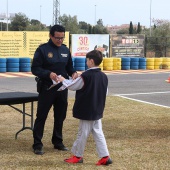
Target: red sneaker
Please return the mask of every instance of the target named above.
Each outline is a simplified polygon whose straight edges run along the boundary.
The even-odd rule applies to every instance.
[[[112,164],[112,161],[110,157],[108,156],[106,157],[104,157],[99,160],[96,164],[97,165],[107,165]]]
[[[83,157],[77,157],[73,155],[72,157],[64,160],[65,162],[70,163],[83,163]]]

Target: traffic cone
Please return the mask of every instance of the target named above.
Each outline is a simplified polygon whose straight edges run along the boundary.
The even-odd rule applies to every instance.
[[[168,83],[170,83],[170,75],[167,80],[164,80]]]

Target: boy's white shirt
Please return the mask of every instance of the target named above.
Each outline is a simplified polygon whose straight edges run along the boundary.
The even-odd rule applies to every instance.
[[[81,76],[79,76],[79,77],[73,80],[72,78],[70,79],[65,79],[62,83],[63,85],[57,90],[60,91],[61,91],[65,89],[65,88],[69,88],[67,89],[74,91],[79,90],[84,86],[84,82]]]
[[[80,89],[84,86],[84,82],[81,76],[79,76],[79,77],[73,80],[72,78],[68,79],[65,79],[62,83],[63,85],[56,91],[61,91],[67,88],[70,90],[75,91]],[[53,85],[50,87],[53,87],[57,84],[61,82],[57,82],[53,80],[52,79]],[[61,75],[57,76],[60,77],[60,76]]]
[[[62,83],[63,85],[56,91],[61,91],[67,88],[68,89],[74,91],[79,90],[84,86],[84,82],[81,76],[82,75],[78,76],[79,77],[73,80],[72,78],[68,79],[65,79]],[[52,80],[54,85],[59,83],[60,82],[57,83],[56,81]],[[91,69],[95,69],[100,67],[92,67],[94,68],[89,68]],[[108,93],[108,87],[107,89],[107,95]],[[89,70],[88,68],[86,71]],[[61,75],[57,76],[60,77],[60,76]]]

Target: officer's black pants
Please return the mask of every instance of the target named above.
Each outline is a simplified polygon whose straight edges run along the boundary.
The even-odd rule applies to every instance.
[[[57,91],[54,86],[53,88],[49,90],[43,89],[42,90],[39,95],[37,110],[37,116],[34,124],[33,135],[34,140],[33,149],[40,148],[43,146],[42,140],[44,129],[45,124],[47,116],[49,111],[53,104],[54,118],[54,123],[53,130],[52,141],[53,145],[57,146],[58,145],[62,145],[63,139],[62,135],[63,121],[65,120],[66,116],[67,107],[68,103],[67,104],[68,91],[67,89],[63,91]]]

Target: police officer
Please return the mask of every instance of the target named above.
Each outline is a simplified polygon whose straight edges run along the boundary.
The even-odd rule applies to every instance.
[[[49,89],[49,87],[53,84],[52,80],[57,80],[57,75],[61,75],[68,79],[70,75],[74,79],[79,76],[73,68],[71,54],[68,48],[63,44],[62,44],[65,37],[65,28],[60,25],[55,25],[51,27],[49,36],[50,38],[48,42],[39,46],[36,50],[33,59],[31,70],[34,75],[40,78],[41,82],[41,87],[39,87],[40,91],[39,93],[37,110],[36,119],[34,124],[33,135],[34,140],[33,147],[34,153],[40,155],[44,154],[42,140],[45,122],[49,111],[53,104],[54,116],[54,122],[52,139],[52,143],[55,149],[66,151],[69,149],[63,145],[63,140],[62,133],[63,123],[66,117],[67,106],[68,90],[66,89],[62,91],[57,91],[57,86]]]

